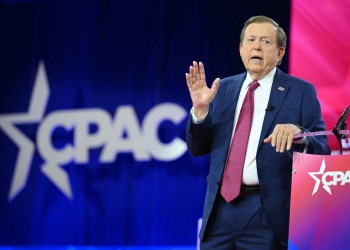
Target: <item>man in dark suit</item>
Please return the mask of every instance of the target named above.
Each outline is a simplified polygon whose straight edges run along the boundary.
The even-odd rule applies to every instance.
[[[283,30],[272,19],[262,16],[257,16],[249,19],[244,25],[241,36],[240,54],[247,72],[221,80],[217,78],[210,89],[206,86],[204,67],[202,63],[194,62],[186,78],[193,105],[187,127],[187,144],[192,155],[197,156],[211,154],[210,172],[207,179],[208,184],[204,207],[202,226],[199,236],[201,240],[200,249],[287,249],[292,169],[292,151],[305,151],[316,154],[331,154],[325,137],[293,137],[307,131],[324,131],[325,127],[315,89],[312,84],[292,76],[285,74],[276,67],[281,61],[285,52],[286,36]]]

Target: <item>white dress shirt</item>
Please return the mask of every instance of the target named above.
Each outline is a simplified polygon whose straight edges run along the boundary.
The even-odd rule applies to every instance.
[[[242,184],[249,185],[259,185],[259,182],[257,173],[256,154],[263,123],[270,94],[273,80],[276,72],[276,67],[270,73],[263,78],[258,81],[260,85],[254,92],[254,111],[250,135],[249,138],[242,176]],[[235,116],[233,125],[233,129],[231,137],[231,142],[234,135],[235,130],[238,119],[244,99],[249,87],[249,85],[253,80],[248,72],[243,84],[239,96],[235,112]],[[197,118],[194,113],[192,108],[191,113],[192,119],[195,124],[201,123],[206,118],[207,114],[201,118]]]

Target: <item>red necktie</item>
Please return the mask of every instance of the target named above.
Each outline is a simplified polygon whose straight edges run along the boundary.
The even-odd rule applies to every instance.
[[[252,81],[244,99],[237,123],[232,142],[222,182],[221,193],[223,197],[226,201],[228,203],[233,200],[239,195],[241,186],[242,175],[248,143],[251,127],[254,109],[254,90],[260,85],[258,81]]]

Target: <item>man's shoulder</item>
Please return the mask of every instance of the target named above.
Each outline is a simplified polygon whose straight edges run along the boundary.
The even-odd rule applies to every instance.
[[[306,87],[311,85],[312,87],[313,85],[313,84],[301,78],[288,74],[285,73],[278,69],[277,70],[275,75],[275,79],[277,78],[281,79],[281,78],[285,80],[287,82],[294,85],[297,85]]]
[[[238,83],[242,83],[244,80],[246,76],[247,72],[242,73],[237,75],[227,77],[220,80],[220,85],[225,85],[230,84],[235,82]]]

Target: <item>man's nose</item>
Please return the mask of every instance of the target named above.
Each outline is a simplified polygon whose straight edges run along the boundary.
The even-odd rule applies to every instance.
[[[259,40],[257,38],[254,42],[253,47],[255,50],[261,50],[261,45]]]

